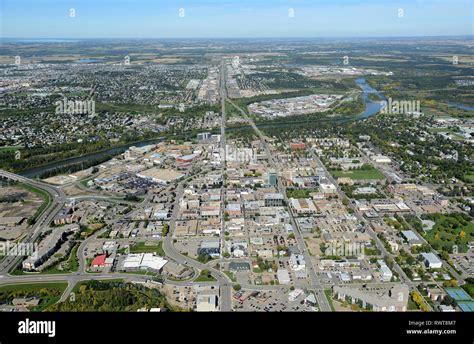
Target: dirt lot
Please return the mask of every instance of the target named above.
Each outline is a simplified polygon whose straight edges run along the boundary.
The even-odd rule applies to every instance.
[[[17,187],[2,187],[0,190],[0,217],[25,217],[27,218],[33,215],[38,207],[42,205],[43,199],[37,195],[24,189]]]

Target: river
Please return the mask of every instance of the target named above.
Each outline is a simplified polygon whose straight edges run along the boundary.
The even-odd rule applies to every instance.
[[[356,80],[356,84],[363,90],[362,98],[365,104],[365,110],[357,116],[357,119],[365,119],[375,115],[379,112],[383,105],[379,102],[374,102],[369,99],[369,94],[375,94],[381,101],[386,99],[380,92],[374,89],[368,85],[365,79],[361,78]]]
[[[159,138],[155,139],[151,139],[135,142],[112,148],[99,152],[88,154],[59,161],[24,171],[18,174],[30,178],[40,177],[46,172],[63,167],[80,163],[96,159],[110,155],[117,155],[126,151],[129,147],[134,146],[140,147],[149,144],[157,143],[163,141],[164,138]],[[385,97],[368,85],[365,79],[361,78],[356,80],[356,84],[362,89],[363,93],[362,98],[365,104],[365,110],[356,117],[355,120],[360,120],[368,118],[378,113],[382,106],[379,102],[374,102],[369,99],[369,94],[374,94],[378,96],[380,100],[384,100]],[[342,122],[354,119],[328,118],[319,120],[322,122]],[[256,124],[260,128],[275,125],[270,123],[266,124]],[[291,121],[287,124],[281,122],[278,126],[293,125],[295,124]],[[234,128],[227,128],[226,130],[232,131]]]
[[[59,168],[71,165],[74,165],[79,163],[104,157],[111,155],[117,155],[122,153],[126,151],[130,146],[142,147],[146,145],[161,142],[164,138],[160,137],[155,139],[149,139],[141,141],[134,142],[111,148],[103,151],[82,155],[83,156],[74,157],[44,165],[21,172],[20,175],[30,178],[34,178],[39,177],[46,172]]]

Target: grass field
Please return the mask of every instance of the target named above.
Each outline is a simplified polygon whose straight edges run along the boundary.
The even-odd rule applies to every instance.
[[[130,253],[141,253],[143,252],[148,253],[153,252],[160,256],[164,256],[165,255],[164,251],[162,247],[162,242],[159,242],[155,245],[148,245],[147,246],[145,242],[140,242],[136,244],[131,246],[130,247]]]
[[[474,172],[470,172],[464,175],[465,180],[469,183],[474,183]]]
[[[374,168],[374,169],[367,170],[363,170],[341,171],[330,171],[334,178],[346,177],[355,180],[380,180],[385,178],[382,172]]]
[[[6,152],[11,151],[18,150],[24,147],[18,146],[3,146],[1,147],[0,148],[0,152]]]
[[[202,270],[200,274],[194,281],[197,282],[212,282],[217,280],[208,273],[210,272],[206,270]]]

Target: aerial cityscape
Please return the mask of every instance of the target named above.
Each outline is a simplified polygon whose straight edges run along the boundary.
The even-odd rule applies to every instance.
[[[393,312],[473,312],[474,306],[474,75],[472,1],[461,1],[452,6],[460,14],[457,24],[445,19],[452,31],[442,34],[431,24],[408,35],[404,27],[387,32],[394,22],[407,19],[411,31],[415,14],[428,5],[427,13],[445,13],[444,1],[420,3],[411,13],[411,2],[399,6],[366,1],[367,5],[387,7],[387,28],[377,20],[372,29],[364,22],[358,31],[315,34],[299,3],[274,6],[269,17],[281,8],[286,19],[297,21],[301,13],[306,31],[279,31],[260,31],[251,13],[247,27],[238,32],[233,22],[212,36],[207,22],[194,31],[136,33],[148,26],[139,23],[128,35],[122,27],[93,32],[91,28],[67,27],[66,21],[83,20],[94,5],[88,1],[72,5],[45,1],[63,21],[28,32],[15,20],[24,6],[37,6],[29,1],[3,3],[0,61],[0,312]],[[201,10],[190,6],[168,5],[162,14],[177,17],[162,25],[179,25]],[[358,13],[357,2],[339,0],[349,23],[347,30],[356,30],[348,12]],[[225,1],[223,12],[239,6],[235,1]],[[129,9],[134,21],[141,16]],[[332,11],[329,3],[321,11]]]

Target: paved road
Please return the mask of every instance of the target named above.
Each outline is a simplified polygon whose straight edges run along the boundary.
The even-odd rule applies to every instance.
[[[331,311],[331,308],[326,296],[322,285],[316,273],[312,263],[311,258],[305,244],[298,225],[294,218],[293,210],[288,206],[291,221],[293,226],[296,230],[294,232],[299,250],[304,257],[309,276],[311,280],[311,284],[314,290],[316,299],[317,299],[321,311]],[[265,137],[255,124],[253,120],[246,114],[244,110],[239,107],[229,99],[229,101],[242,115],[250,124],[259,137],[265,148],[266,154],[271,167],[277,172],[278,168],[274,160]],[[278,178],[278,191],[284,196],[285,202],[289,205],[288,199],[286,195],[286,189]]]
[[[45,183],[40,182],[15,174],[6,171],[0,170],[0,177],[6,178],[26,184],[42,190],[48,193],[51,197],[51,201],[41,215],[36,219],[36,223],[31,227],[31,232],[22,239],[22,243],[33,243],[44,228],[46,228],[49,224],[59,212],[63,206],[66,199],[65,195],[60,189]],[[0,264],[0,274],[7,274],[9,270],[17,264],[21,258],[20,256],[7,256]]]
[[[209,270],[212,277],[214,277],[219,285],[221,294],[220,299],[220,311],[232,311],[232,300],[231,295],[232,283],[229,279],[228,276],[214,268],[208,266],[180,253],[174,248],[173,241],[173,236],[179,212],[179,203],[183,193],[183,182],[180,182],[176,190],[176,195],[175,204],[170,222],[170,227],[169,232],[163,240],[163,249],[167,257],[175,261],[180,264],[199,270]]]
[[[411,281],[395,260],[395,258],[386,248],[371,226],[370,225],[365,227],[369,236],[373,239],[376,244],[377,248],[381,251],[384,258],[389,257],[393,262],[393,268],[397,273],[400,277],[401,281],[408,285],[410,292],[417,290],[418,283]],[[347,197],[340,187],[336,181],[329,172],[326,167],[312,149],[309,149],[310,152],[313,158],[324,171],[327,178],[330,182],[336,186],[337,193],[341,199],[345,199]],[[349,201],[349,206],[360,223],[364,223],[366,222],[353,203]],[[432,307],[428,303],[423,300],[427,307],[432,311]]]

